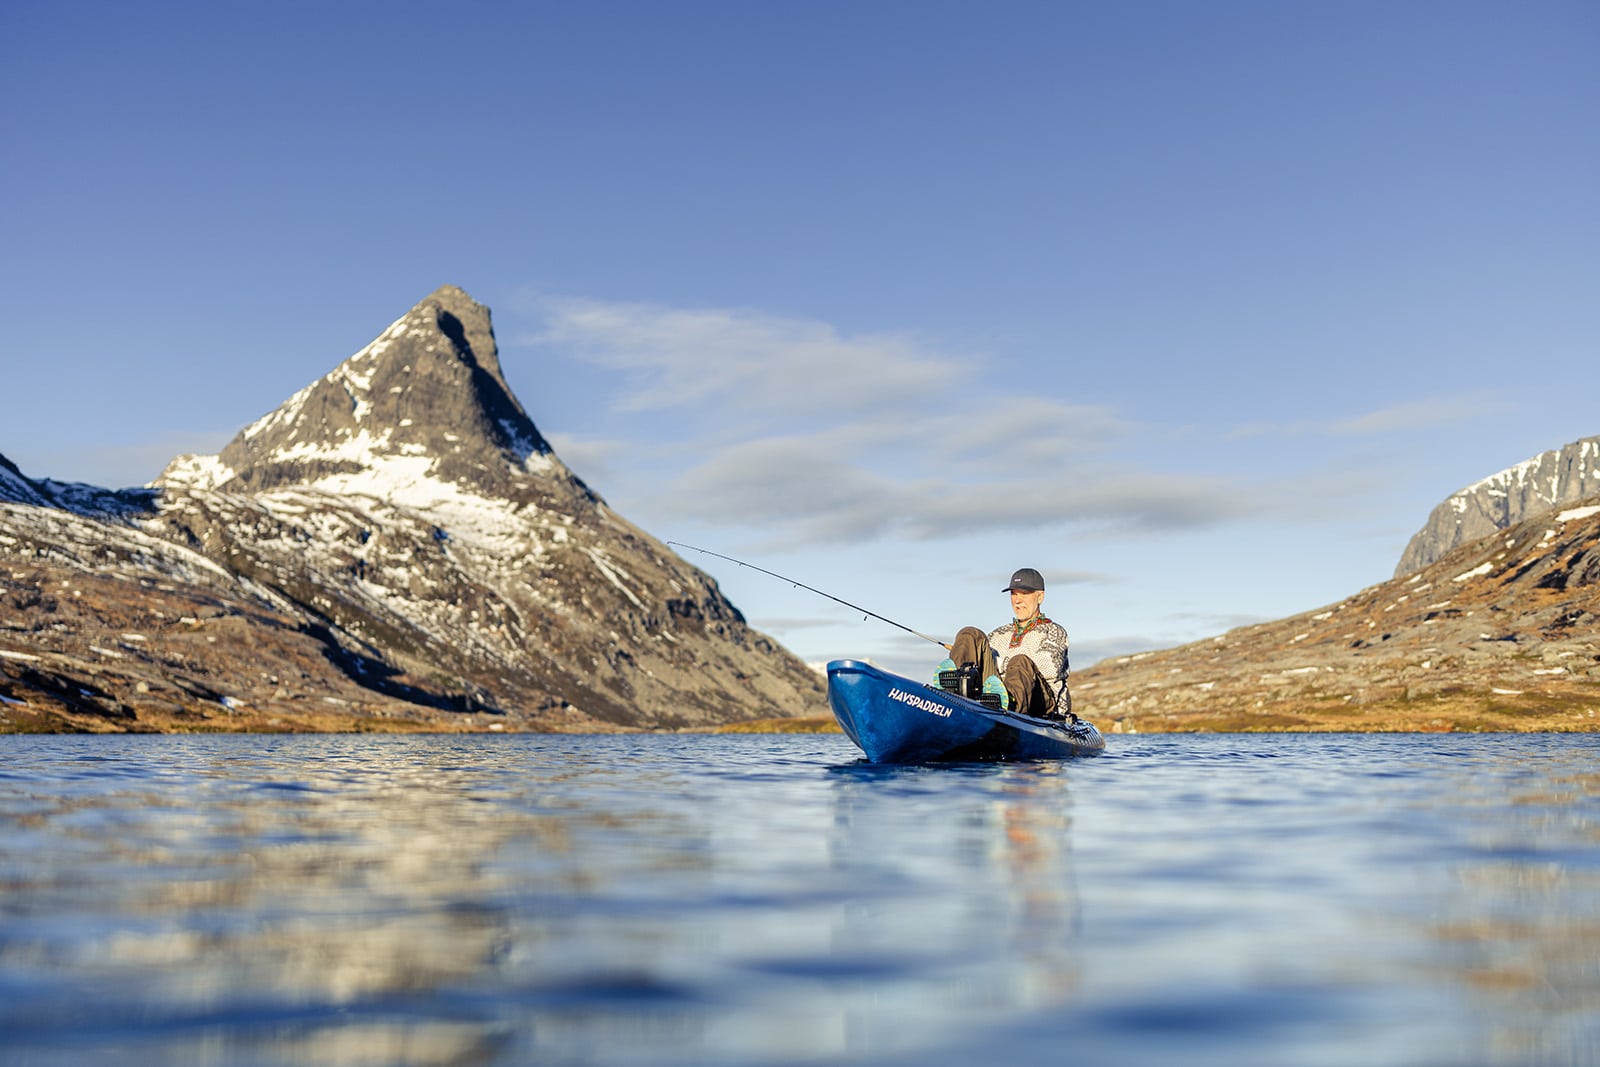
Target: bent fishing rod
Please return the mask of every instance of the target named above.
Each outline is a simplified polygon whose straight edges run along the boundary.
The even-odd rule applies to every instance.
[[[681,547],[729,561],[789,583],[795,587],[805,589],[854,610],[863,612],[864,620],[868,617],[875,618],[948,650],[950,645],[936,638],[915,630],[905,625],[791,578],[720,553],[679,542],[667,541],[668,546]]]

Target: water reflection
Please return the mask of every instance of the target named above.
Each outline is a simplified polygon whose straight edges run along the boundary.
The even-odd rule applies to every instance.
[[[902,981],[875,987],[872,997],[845,1000],[840,1006],[844,1039],[834,1053],[879,1054],[938,1044],[935,1039],[1029,1011],[1046,1011],[1069,999],[1078,982],[1079,906],[1071,868],[1069,777],[1063,764],[974,765],[890,769],[860,765],[837,769],[832,776],[831,864],[859,886],[880,886],[879,895],[857,900],[837,918],[833,942],[850,954],[873,953],[889,958],[915,947]]]
[[[191,762],[151,764],[134,758],[89,769],[83,758],[52,763],[40,784],[54,795],[35,801],[27,842],[8,835],[4,857],[5,915],[0,965],[17,990],[3,1017],[8,1034],[34,1049],[30,1059],[69,1061],[92,1052],[223,1061],[266,1041],[281,1061],[316,1059],[350,1043],[351,1020],[370,1049],[426,1049],[424,1062],[449,1062],[496,1041],[453,1017],[437,1020],[411,1010],[387,1040],[371,1038],[386,1025],[363,1019],[397,998],[426,993],[476,973],[499,953],[506,929],[488,859],[513,837],[560,849],[562,830],[553,820],[457,802],[472,787],[428,767],[306,760],[287,781],[270,777],[290,770],[268,757],[202,750]],[[380,1051],[370,1062],[395,1062]]]
[[[1495,1062],[1600,1062],[1600,848],[1600,776],[1586,768],[1561,774],[1560,767],[1573,763],[1573,754],[1555,751],[1538,762],[1518,761],[1483,769],[1460,786],[1469,858],[1456,864],[1428,930],[1439,946],[1430,968],[1438,978],[1459,983],[1479,1016],[1495,1021],[1486,1034],[1491,1057]]]
[[[1080,791],[1096,796],[1091,828],[1112,809],[1125,815],[1114,841],[1079,827],[1080,877],[1097,889],[1085,905],[1095,928],[1085,965],[1097,989],[1112,975],[1130,982],[1147,1004],[1163,983],[1208,990],[1206,998],[1179,993],[1166,1003],[1193,1011],[1179,1031],[1194,1039],[1187,1062],[1237,1063],[1240,1043],[1265,1062],[1353,1062],[1380,1048],[1385,1063],[1512,1064],[1600,1062],[1600,836],[1600,799],[1593,770],[1600,737],[1403,737],[1162,739],[1131,742],[1120,754],[1140,786],[1095,779]],[[1289,1051],[1262,1041],[1270,1022],[1251,1017],[1272,1003],[1271,990],[1299,990],[1313,999]],[[1155,1048],[1150,1032],[1166,1023],[1144,1016],[1140,1034],[1112,1039],[1118,1053]],[[1127,1005],[1126,995],[1092,1010],[1090,1032]],[[1170,759],[1176,747],[1189,750],[1196,775]],[[1110,882],[1134,887],[1132,901],[1103,891]]]
[[[1084,1062],[1494,1064],[1600,1061],[1600,808],[1595,741],[1325,738],[1122,739],[1107,758],[1055,764],[888,768],[860,764],[839,738],[12,738],[0,785],[0,1063],[399,1064],[942,1064],[1058,1057],[1068,1047]]]

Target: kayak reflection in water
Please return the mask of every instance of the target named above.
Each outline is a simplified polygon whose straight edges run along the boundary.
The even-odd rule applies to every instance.
[[[1037,569],[1023,568],[1016,571],[1003,591],[1009,593],[1014,620],[986,634],[976,627],[963,627],[949,647],[951,655],[940,666],[940,671],[975,671],[982,676],[982,692],[999,696],[1002,706],[1024,715],[1055,719],[1073,719],[1068,681],[1068,634],[1062,627],[1041,613],[1045,581]]]

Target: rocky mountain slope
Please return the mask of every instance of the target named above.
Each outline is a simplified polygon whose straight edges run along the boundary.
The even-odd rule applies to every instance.
[[[244,430],[216,456],[180,456],[148,490],[115,492],[28,479],[9,462],[0,467],[0,729],[458,729],[569,730],[692,727],[814,713],[826,704],[818,675],[745,622],[710,579],[613,511],[556,457],[502,377],[488,310],[448,286],[429,296],[357,354]]]
[[[1425,525],[1412,537],[1396,568],[1395,577],[1404,577],[1434,562],[1457,547],[1541,514],[1600,494],[1600,437],[1589,437],[1538,455],[1453,494],[1434,509]]]
[[[1077,710],[1109,732],[1196,730],[1600,730],[1600,498],[1599,494],[1456,548],[1411,574],[1365,589],[1344,601],[1290,618],[1240,629],[1180,648],[1105,661],[1073,675]]]

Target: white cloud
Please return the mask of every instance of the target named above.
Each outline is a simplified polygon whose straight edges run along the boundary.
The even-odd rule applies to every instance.
[[[1329,428],[1332,433],[1365,435],[1417,429],[1465,421],[1504,409],[1503,403],[1483,395],[1433,398],[1393,405],[1333,423]]]
[[[677,421],[678,431],[699,439],[649,442],[649,511],[660,517],[763,529],[770,545],[837,543],[892,537],[931,541],[991,532],[1066,526],[1113,531],[1158,532],[1208,526],[1261,510],[1258,495],[1220,479],[1161,473],[1107,460],[1109,449],[1133,436],[1136,428],[1111,408],[1017,390],[1025,375],[1005,374],[1005,361],[979,355],[957,359],[921,345],[907,333],[843,334],[828,324],[738,310],[682,310],[656,305],[546,296],[535,301],[543,326],[531,341],[587,363],[623,372],[616,408],[630,413],[715,410],[717,417]],[[586,454],[609,466],[622,452],[615,444],[567,436],[557,437],[557,449],[578,467]]]
[[[1110,585],[1121,584],[1124,579],[1111,575],[1098,572],[1065,570],[1045,568],[1043,574],[1049,587],[1053,588],[1065,585]]]
[[[636,446],[621,440],[580,437],[569,433],[556,432],[545,435],[556,454],[569,469],[591,484],[599,484],[613,478],[617,458],[628,456]]]
[[[617,402],[624,410],[645,411],[712,403],[795,411],[869,411],[886,403],[898,407],[943,392],[959,375],[958,361],[921,350],[909,335],[882,333],[847,336],[825,323],[726,309],[685,310],[644,303],[612,303],[569,297],[541,297],[536,304],[545,326],[531,341],[627,374],[629,385]]]
[[[968,460],[983,464],[1040,465],[1069,462],[1104,450],[1112,442],[1127,437],[1133,427],[1104,406],[1070,405],[1039,397],[990,398],[979,393],[975,398],[978,402],[962,410],[921,417],[914,422],[918,444],[952,460]]]
[[[716,453],[675,479],[660,509],[678,517],[719,524],[778,523],[788,530],[793,543],[846,542],[893,534],[917,540],[932,540],[990,532],[1072,525],[1147,532],[1211,525],[1258,510],[1261,503],[1222,481],[1130,471],[1115,477],[1085,473],[1050,481],[1029,477],[1026,471],[979,481],[954,480],[926,473],[896,478],[868,468],[872,456],[855,456],[820,436],[760,439]]]
[[[1011,393],[1007,382],[990,382],[998,368],[976,357],[959,360],[919,345],[909,334],[875,333],[847,336],[825,323],[723,309],[688,311],[641,303],[616,304],[571,297],[541,297],[534,303],[544,328],[527,340],[592,364],[624,372],[628,383],[615,403],[620,410],[638,412],[714,406],[728,420],[741,414],[770,431],[775,419],[855,436],[858,447],[904,446],[931,450],[942,458],[987,460],[1004,451],[1019,459],[1049,459],[1098,450],[1131,428],[1108,408]]]
[[[1272,621],[1270,617],[1256,614],[1238,613],[1183,612],[1166,615],[1164,621],[1172,625],[1176,631],[1187,633],[1197,632],[1209,635],[1216,635],[1243,627],[1252,626]]]
[[[1299,421],[1290,423],[1254,422],[1235,427],[1228,435],[1235,440],[1267,436],[1294,437],[1309,435],[1370,436],[1421,429],[1462,422],[1504,410],[1506,405],[1493,397],[1481,394],[1435,397],[1391,405],[1346,418],[1324,421]]]

